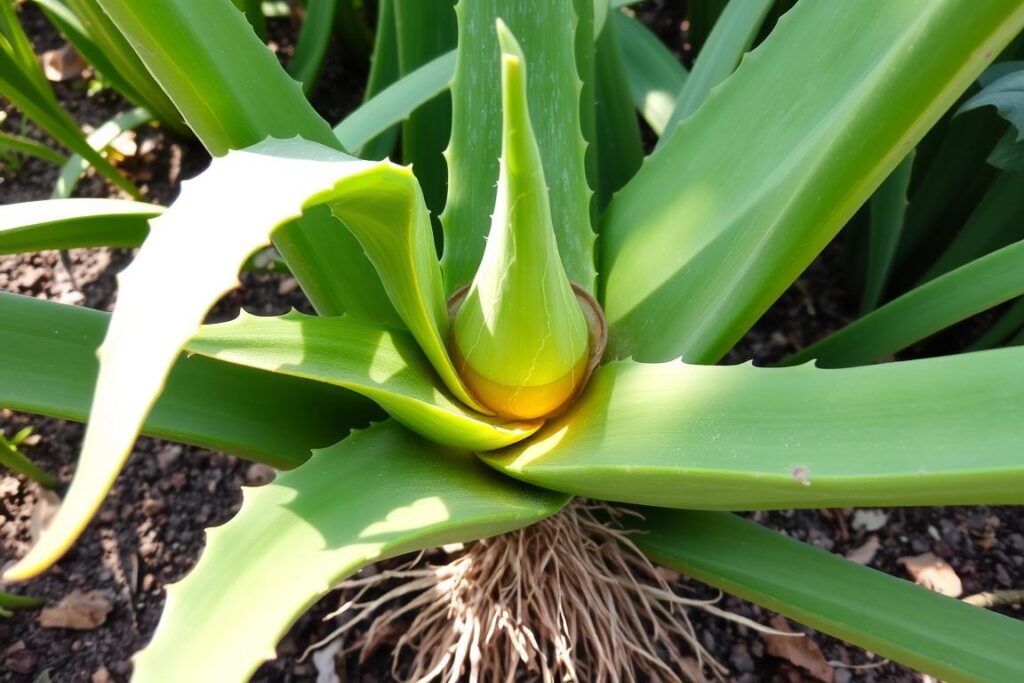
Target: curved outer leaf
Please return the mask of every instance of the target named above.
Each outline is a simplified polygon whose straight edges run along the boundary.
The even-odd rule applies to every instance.
[[[908,190],[916,154],[912,150],[871,197],[869,205],[870,215],[868,257],[860,310],[862,315],[876,309],[884,294],[904,225]]]
[[[393,0],[378,0],[376,29],[372,56],[364,94],[364,102],[375,96],[398,79],[399,75],[398,52]],[[381,159],[389,157],[394,150],[399,130],[398,126],[391,126],[383,133],[365,144],[360,157],[370,159]]]
[[[205,147],[214,155],[222,155],[229,149],[247,148],[269,137],[285,138],[299,136],[340,150],[340,145],[325,121],[321,119],[266,46],[257,38],[245,17],[228,1],[184,2],[177,0],[94,0],[102,5],[139,54],[149,70],[178,107]],[[384,290],[357,241],[345,231],[339,231],[325,208],[311,210],[276,233],[275,244],[313,306],[321,315],[350,315],[388,324],[400,324]]]
[[[721,357],[806,266],[986,64],[1024,26],[1024,5],[1014,0],[996,0],[980,5],[969,0],[914,0],[881,4],[825,0],[800,3],[785,15],[767,39],[648,162],[610,204],[601,227],[602,299],[609,326],[610,355],[654,362],[681,356],[689,362],[709,362]]]
[[[163,207],[131,201],[83,198],[82,199],[46,200],[0,205],[0,254],[21,253],[53,249],[64,249],[99,246],[139,246],[148,233],[148,220],[163,213]]]
[[[1024,239],[980,258],[926,283],[895,299],[822,340],[785,359],[784,364],[793,365],[815,359],[824,367],[841,367],[869,363],[899,350],[972,315],[1024,294]]]
[[[611,17],[616,26],[621,41],[624,65],[628,75],[635,106],[653,131],[661,136],[671,116],[678,95],[687,77],[687,72],[677,59],[653,33],[637,20],[621,12],[612,12]]]
[[[65,156],[45,145],[30,138],[0,131],[0,151],[10,150],[18,153],[37,158],[59,165],[63,164],[66,160]]]
[[[43,570],[66,550],[99,505],[124,462],[178,352],[197,329],[211,304],[237,284],[237,272],[250,253],[267,242],[272,231],[310,207],[326,203],[353,228],[378,229],[382,218],[401,218],[410,222],[421,221],[422,197],[402,195],[418,190],[408,170],[386,162],[365,162],[301,139],[271,142],[215,160],[199,179],[184,183],[179,199],[167,213],[152,221],[150,235],[134,261],[120,277],[118,305],[100,352],[100,373],[77,474],[57,515],[35,548],[4,576],[11,579],[26,578]],[[424,290],[440,297],[440,274],[435,257],[432,271],[417,271],[416,296]],[[177,269],[187,261],[192,271],[186,287],[167,288],[165,283],[177,280]],[[405,225],[388,225],[389,230],[416,232]],[[364,244],[371,255],[379,244]],[[406,300],[414,314],[427,317]],[[410,290],[401,286],[399,293],[404,296]],[[437,282],[426,282],[430,274]]]
[[[465,452],[452,451],[419,439],[391,421],[355,433],[340,443],[315,455],[305,466],[285,474],[266,487],[246,490],[242,511],[226,525],[208,532],[206,547],[196,568],[186,579],[168,589],[166,606],[152,643],[136,657],[134,681],[245,681],[263,659],[275,657],[274,646],[293,620],[336,583],[370,562],[412,551],[504,533],[526,526],[558,511],[568,501],[566,496],[527,487],[492,473]]]
[[[734,70],[752,43],[775,0],[731,0],[718,18],[705,43],[700,49],[692,70],[680,91],[666,129],[670,132],[658,140],[659,147],[669,140],[681,122],[693,114],[707,98],[713,88],[726,79]]]
[[[438,381],[433,369],[412,337],[406,333],[387,330],[368,323],[342,318],[313,317],[294,312],[286,316],[259,318],[245,314],[233,322],[203,327],[186,346],[186,350],[229,362],[341,386],[373,399],[405,426],[439,444],[471,450],[490,450],[514,443],[534,433],[540,426],[539,422],[520,423],[491,418],[475,413],[453,398]]]
[[[580,129],[579,94],[582,87],[575,68],[575,34],[577,23],[572,0],[554,0],[545,4],[545,11],[538,11],[535,0],[463,0],[456,8],[459,19],[459,50],[455,77],[451,84],[453,102],[452,139],[446,152],[449,174],[447,205],[441,218],[445,235],[442,265],[448,294],[472,280],[482,256],[495,198],[501,140],[501,102],[498,43],[495,34],[495,18],[502,18],[521,43],[531,72],[528,89],[531,117],[542,155],[559,250],[568,277],[592,292],[595,278],[593,245],[595,240],[590,221],[590,193],[586,178],[584,141]]]
[[[729,514],[691,511],[672,511],[649,508],[641,511],[647,520],[639,523],[634,542],[654,561],[885,657],[948,681],[984,683],[1016,683],[1024,679],[1024,660],[1020,655],[1020,645],[1024,640],[1024,622],[967,604],[838,557]]]
[[[143,426],[144,434],[219,450],[285,469],[297,466],[308,458],[311,450],[337,441],[351,428],[364,426],[381,415],[374,405],[353,393],[322,384],[266,373],[200,357],[190,358],[179,357],[171,370],[165,388]],[[87,419],[96,381],[98,366],[96,351],[102,341],[110,316],[104,312],[0,292],[0,344],[5,356],[0,368],[0,407],[78,421]]]
[[[960,107],[958,114],[985,106],[995,106],[1000,116],[1010,122],[1016,129],[1016,141],[1024,140],[1024,71],[1018,63],[1015,68],[1012,64],[1004,67],[1008,72],[985,85],[982,91],[978,93]]]
[[[451,51],[423,65],[382,90],[350,114],[334,128],[334,133],[343,146],[357,154],[368,143],[394,125],[408,118],[413,111],[440,93],[446,90],[454,73],[456,57],[455,51]]]
[[[485,456],[488,462],[514,477],[545,487],[601,499],[677,508],[750,510],[779,508],[990,503],[1024,503],[1024,430],[1020,429],[1024,398],[1024,349],[1004,350],[843,370],[821,370],[808,366],[782,369],[741,366],[692,366],[681,363],[641,364],[621,360],[597,369],[580,401],[563,416],[549,422],[528,442]]]
[[[143,108],[137,108],[116,115],[88,135],[86,141],[89,146],[98,152],[103,152],[123,133],[146,124],[153,120],[153,115],[147,110]],[[88,168],[91,163],[76,153],[70,157],[62,167],[51,196],[55,199],[70,197],[81,176]]]

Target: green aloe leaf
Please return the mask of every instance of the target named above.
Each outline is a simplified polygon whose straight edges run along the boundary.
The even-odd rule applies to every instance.
[[[101,125],[86,138],[87,145],[101,154],[123,133],[147,124],[153,120],[153,115],[147,110],[143,108],[137,108],[121,113]],[[82,174],[88,169],[90,162],[78,154],[74,154],[63,165],[51,196],[55,199],[70,197]]]
[[[244,368],[202,357],[177,357],[165,388],[143,426],[143,434],[220,450],[287,470],[307,460],[311,449],[327,446],[343,437],[349,428],[364,426],[382,414],[373,404],[352,393],[331,386]],[[108,313],[0,292],[0,348],[4,348],[5,362],[0,365],[0,407],[83,422],[88,416],[98,373],[97,349],[102,342],[110,317]]]
[[[288,66],[289,73],[301,83],[303,92],[308,96],[313,91],[320,73],[334,27],[334,21],[337,8],[337,0],[307,0],[301,28],[292,59]]]
[[[610,355],[654,362],[681,356],[691,363],[719,359],[802,271],[999,50],[1024,27],[1024,6],[1014,0],[997,0],[979,5],[969,0],[942,0],[877,4],[826,0],[797,3],[765,40],[615,197],[602,220],[600,250],[603,278],[601,296],[609,327]]]
[[[501,18],[521,42],[531,74],[527,95],[546,175],[550,184],[550,198],[559,251],[569,279],[592,291],[595,277],[593,248],[594,236],[590,220],[590,191],[586,181],[585,146],[581,132],[579,94],[582,86],[575,66],[576,17],[572,0],[553,0],[540,12],[533,0],[464,0],[456,7],[459,18],[459,53],[452,87],[452,136],[446,155],[448,163],[448,196],[442,220],[445,241],[442,263],[447,293],[471,281],[481,260],[495,200],[501,139],[501,91],[499,74],[499,48],[495,33],[495,19]]]
[[[1004,74],[984,84],[984,88],[960,107],[958,114],[985,106],[995,106],[1000,116],[1010,122],[1017,131],[1016,141],[1024,140],[1024,70],[1019,63],[1010,63],[1005,66],[1001,66],[999,70],[1005,70]]]
[[[218,157],[228,150],[250,147],[269,137],[286,138],[297,136],[338,149],[341,144],[266,46],[256,36],[243,15],[227,0],[182,3],[175,0],[96,0],[108,12],[207,149]],[[327,208],[312,209],[276,233],[275,244],[313,306],[323,315],[339,315],[343,313],[387,324],[401,324],[379,280],[357,240],[338,227]],[[162,31],[150,31],[151,26],[162,26]]]
[[[400,75],[396,29],[395,25],[393,0],[378,0],[377,21],[373,50],[364,96],[364,104],[396,81]],[[389,157],[394,151],[400,127],[392,125],[384,132],[365,144],[360,157],[377,160]]]
[[[645,509],[634,540],[654,561],[889,659],[948,681],[1013,683],[1024,679],[1024,660],[1020,656],[1020,643],[1024,641],[1024,622],[979,608],[852,562],[725,513]],[[953,628],[935,628],[939,625],[957,625]]]
[[[659,147],[671,138],[679,124],[694,113],[707,98],[711,91],[731,74],[752,43],[775,0],[731,0],[718,18],[706,41],[699,51],[696,61],[679,94],[666,128],[668,134],[661,137],[658,142]]]
[[[489,463],[508,474],[533,484],[595,498],[673,508],[734,510],[875,505],[917,505],[1024,502],[1024,433],[1019,427],[1024,398],[1024,349],[1013,349],[842,370],[821,370],[808,365],[785,369],[742,366],[697,366],[680,363],[644,364],[621,360],[597,369],[581,399],[561,417],[550,421],[530,440],[484,457]]]
[[[0,131],[0,151],[11,151],[41,159],[48,162],[60,165],[66,161],[66,157],[43,144],[24,136],[11,134]]]
[[[388,330],[364,322],[343,318],[313,317],[294,312],[285,316],[259,318],[244,314],[233,322],[203,327],[186,345],[186,350],[228,362],[337,385],[364,395],[376,402],[405,426],[439,444],[471,450],[491,450],[519,441],[537,430],[539,423],[510,422],[484,416],[468,409],[444,388],[414,339],[407,333]]]
[[[345,148],[360,156],[366,146],[393,126],[408,118],[412,112],[448,88],[455,69],[455,52],[451,51],[431,61],[384,88],[361,105],[334,128],[334,133]]]
[[[822,367],[841,367],[868,363],[898,351],[972,315],[1024,294],[1024,239],[984,256],[926,283],[895,299],[822,340],[787,358],[785,364],[792,365],[816,359]]]
[[[986,332],[973,343],[966,351],[974,351],[987,349],[998,345],[1010,338],[1013,334],[1024,327],[1024,296],[1016,300]]]
[[[325,204],[352,229],[365,231],[371,238],[364,245],[372,258],[390,236],[405,236],[428,229],[422,225],[422,200],[409,170],[386,162],[364,162],[311,142],[295,139],[288,141],[268,141],[248,151],[235,152],[215,161],[198,179],[184,183],[180,197],[165,214],[151,222],[151,233],[131,265],[119,277],[118,304],[99,354],[101,363],[95,398],[76,475],[61,508],[39,542],[7,576],[25,578],[43,570],[67,549],[95,511],[120,469],[183,344],[195,333],[213,302],[237,285],[237,272],[250,254],[269,241],[271,233],[309,208]],[[400,280],[394,289],[397,296],[415,297],[425,290],[441,301],[440,273],[433,252],[389,251],[376,261],[383,274],[400,264],[417,269],[405,277],[418,279],[410,286]],[[436,306],[434,301],[418,302],[399,301],[399,310],[411,310],[417,324],[438,312],[416,309],[416,303]],[[177,269],[187,261],[193,273],[186,287],[167,288],[166,283],[180,280]],[[423,327],[412,331],[433,363]],[[451,375],[455,373],[441,345]],[[384,222],[402,220],[414,225]]]
[[[180,583],[168,588],[166,606],[151,643],[135,658],[136,682],[177,680],[246,681],[263,660],[274,657],[276,643],[298,616],[342,579],[374,561],[425,548],[500,534],[524,527],[558,511],[568,501],[566,496],[527,487],[494,474],[466,453],[428,443],[390,421],[356,433],[332,447],[319,452],[303,467],[285,474],[263,488],[246,490],[242,510],[228,524],[208,532],[206,547],[196,568]]]
[[[675,107],[677,97],[687,77],[687,72],[677,59],[653,33],[637,20],[621,12],[611,12],[611,18],[617,29],[622,45],[624,67],[628,75],[634,103],[643,118],[657,135],[662,135]]]
[[[246,18],[261,41],[266,40],[267,32],[266,17],[263,12],[262,5],[262,0],[232,0],[232,2],[239,10],[243,12]]]
[[[868,313],[877,307],[882,298],[889,279],[898,245],[902,234],[907,206],[907,195],[916,154],[912,151],[874,193],[870,201],[870,215],[868,257],[865,282],[861,304],[861,314]]]
[[[163,213],[163,207],[136,202],[110,199],[69,199],[25,202],[0,206],[0,254],[22,253],[54,249],[65,249],[100,246],[139,246],[148,233],[148,220]]]

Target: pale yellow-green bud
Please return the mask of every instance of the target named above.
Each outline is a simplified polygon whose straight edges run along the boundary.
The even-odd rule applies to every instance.
[[[473,281],[457,309],[450,346],[455,363],[466,385],[479,401],[500,415],[521,420],[542,417],[555,412],[573,397],[588,375],[591,357],[587,317],[563,269],[556,242],[542,164],[527,107],[525,62],[519,44],[499,19],[497,33],[501,49],[503,120],[502,152],[495,208],[484,256]]]

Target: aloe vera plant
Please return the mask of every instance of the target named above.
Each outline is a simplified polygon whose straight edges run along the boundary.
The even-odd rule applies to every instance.
[[[171,589],[154,639],[135,660],[135,680],[242,680],[251,674],[298,615],[335,584],[368,563],[409,551],[503,534],[567,513],[574,495],[637,506],[635,544],[659,562],[945,680],[1020,681],[1024,623],[926,591],[766,531],[728,511],[872,505],[1022,504],[1024,350],[1017,348],[837,370],[714,365],[868,199],[906,191],[905,156],[1024,25],[1024,7],[1014,0],[879,3],[803,0],[744,58],[767,4],[723,14],[730,24],[708,34],[697,81],[666,66],[663,80],[629,83],[630,55],[656,54],[642,28],[590,1],[463,0],[458,5],[458,51],[410,70],[333,130],[314,111],[232,1],[97,0],[215,160],[169,208],[63,200],[0,208],[0,250],[142,243],[137,258],[123,275],[113,316],[2,294],[0,406],[89,421],[78,470],[57,516],[35,547],[3,576],[14,581],[41,573],[64,553],[98,507],[140,432],[212,447],[292,470],[247,495],[237,518],[208,534],[207,548],[191,575]],[[202,319],[252,252],[273,241],[318,312],[208,325]],[[447,175],[351,156],[436,96],[452,72]],[[659,152],[623,171],[620,150],[642,155],[635,125],[592,97],[630,97],[667,133]],[[1017,243],[971,264],[995,274],[987,301],[1019,295],[1020,249]],[[869,361],[894,345],[862,321],[851,363]],[[444,187],[443,252],[439,259],[423,186]],[[409,128],[429,136],[437,112],[429,109]],[[193,276],[172,290],[167,286],[186,259]],[[649,93],[681,84],[680,93],[649,103]],[[377,35],[376,60],[384,59],[389,38]],[[878,262],[895,259],[891,240]]]

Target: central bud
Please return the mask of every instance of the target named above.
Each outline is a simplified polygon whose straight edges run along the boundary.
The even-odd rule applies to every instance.
[[[501,51],[503,120],[502,151],[494,212],[483,258],[471,285],[451,301],[455,313],[449,350],[466,386],[482,404],[502,416],[517,419],[532,419],[554,414],[578,393],[592,368],[595,349],[592,328],[601,326],[599,309],[585,292],[574,290],[565,273],[557,247],[543,168],[527,105],[525,61],[519,45],[500,19],[496,28]]]

